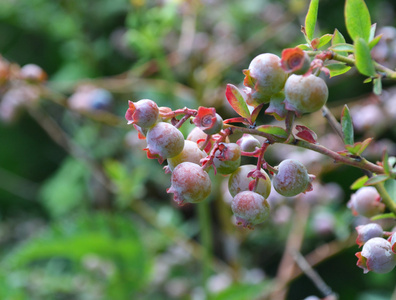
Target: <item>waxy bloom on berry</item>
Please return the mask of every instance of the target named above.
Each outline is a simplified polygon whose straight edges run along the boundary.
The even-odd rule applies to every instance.
[[[223,120],[220,115],[217,114],[214,108],[199,107],[197,116],[194,119],[193,123],[205,133],[209,135],[211,135],[220,132],[223,126]]]
[[[365,274],[371,271],[377,273],[387,273],[393,270],[396,265],[396,255],[392,251],[390,242],[384,239],[379,237],[375,237],[367,241],[364,245],[362,251],[355,254],[358,258],[357,266],[363,269]]]
[[[309,69],[310,65],[310,60],[308,54],[301,49],[297,47],[293,48],[284,49],[282,52],[280,64],[283,70],[288,73],[293,73],[299,75],[305,74]]]
[[[157,121],[159,114],[159,109],[157,105],[154,101],[148,99],[144,99],[137,102],[128,101],[129,107],[126,112],[125,117],[129,124],[135,124],[143,128],[148,128],[154,125]]]
[[[385,210],[385,205],[379,201],[381,201],[380,195],[374,187],[363,187],[359,189],[358,188],[357,192],[351,195],[351,198],[347,205],[352,211],[354,215],[361,215],[369,218],[381,213]]]
[[[261,223],[265,221],[269,217],[270,211],[270,207],[268,201],[261,195],[252,191],[244,191],[237,194],[233,199],[231,205],[232,210],[236,218],[236,225],[246,227],[253,230],[253,225]]]
[[[163,159],[171,158],[179,154],[183,150],[184,146],[184,139],[183,135],[177,128],[172,125],[168,123],[162,122],[158,122],[155,126],[151,127],[147,133],[147,148],[143,149],[147,152],[147,157],[151,159],[156,158],[161,163],[165,160]]]
[[[357,226],[356,229],[358,236],[356,240],[357,245],[360,247],[366,243],[366,242],[372,238],[377,237],[382,237],[383,235],[383,231],[382,227],[378,224],[374,223],[369,223],[369,224]]]
[[[183,162],[175,167],[172,173],[171,180],[171,187],[167,189],[167,193],[174,193],[174,200],[178,205],[182,206],[185,202],[194,203],[200,202],[206,199],[210,195],[211,189],[211,181],[209,176],[207,172],[200,166],[194,163],[188,162]]]

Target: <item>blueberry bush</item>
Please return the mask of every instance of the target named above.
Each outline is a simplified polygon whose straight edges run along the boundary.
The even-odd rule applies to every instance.
[[[93,6],[77,0],[62,2],[18,0],[18,5],[7,0],[0,4],[0,122],[0,198],[1,212],[0,299],[338,299],[392,299],[396,297],[396,131],[396,43],[395,4],[390,1],[373,2],[361,0],[330,1],[226,1],[102,1]]]

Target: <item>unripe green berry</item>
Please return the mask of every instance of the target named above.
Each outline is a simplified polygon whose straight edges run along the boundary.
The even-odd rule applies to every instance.
[[[230,174],[236,170],[240,166],[241,158],[241,150],[239,145],[235,143],[221,143],[226,147],[221,151],[219,150],[215,152],[216,155],[213,161],[215,167],[217,172],[224,175]]]
[[[251,164],[241,166],[234,172],[229,176],[228,186],[230,194],[234,197],[239,193],[243,191],[249,191],[249,184],[255,179],[251,177],[248,177],[248,173],[256,169],[256,166]],[[256,193],[261,194],[266,200],[271,192],[271,182],[269,177],[266,172],[262,171],[263,176],[267,179],[259,178],[258,184],[256,189]]]
[[[313,75],[305,76],[292,74],[287,80],[284,88],[286,100],[284,102],[287,110],[293,111],[299,116],[305,113],[311,113],[316,111],[322,108],[327,101],[328,97],[328,89],[326,84],[323,79]]]
[[[186,140],[184,143],[184,147],[182,151],[182,152],[175,156],[167,159],[169,169],[172,171],[176,166],[183,162],[191,162],[200,165],[200,160],[206,157],[206,153],[200,149],[196,143],[192,141]]]

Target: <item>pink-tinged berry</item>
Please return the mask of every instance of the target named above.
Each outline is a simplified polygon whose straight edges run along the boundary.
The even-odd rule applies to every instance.
[[[388,239],[389,243],[390,241],[392,251],[395,253],[396,253],[396,232],[394,232]]]
[[[209,135],[204,132],[198,127],[194,127],[194,129],[188,134],[187,139],[188,140],[192,141],[197,143],[199,147],[203,146],[208,136]],[[203,150],[207,153],[209,153],[215,141],[221,136],[217,134],[213,134],[215,135],[211,135],[209,141],[206,146]]]
[[[357,226],[356,230],[358,234],[356,241],[357,245],[359,245],[359,247],[363,246],[366,242],[372,238],[377,237],[382,237],[384,232],[383,231],[382,227],[378,224],[374,223],[369,223],[369,224]]]
[[[135,124],[143,128],[149,128],[154,125],[157,121],[159,116],[159,109],[157,105],[154,101],[147,99],[143,99],[136,102],[128,101],[129,107],[126,112],[125,117],[129,124]]]
[[[167,189],[167,193],[174,193],[174,201],[179,205],[183,205],[185,202],[194,203],[200,202],[204,200],[210,195],[211,189],[211,181],[209,176],[207,172],[200,166],[194,163],[188,162],[183,162],[175,167],[172,173],[171,180],[171,187]]]
[[[249,66],[249,69],[244,71],[245,76],[244,85],[250,88],[252,90],[248,93],[247,104],[252,106],[256,106],[261,103],[268,103],[271,96],[281,91],[285,84],[287,77],[287,73],[280,67],[280,59],[277,55],[269,53],[257,55],[252,61]]]
[[[147,148],[143,149],[147,152],[147,158],[156,158],[161,163],[165,160],[163,159],[171,158],[181,153],[184,147],[184,139],[183,135],[177,128],[172,125],[168,123],[163,122],[159,122],[154,126],[149,129],[146,136],[147,144]]]
[[[236,225],[246,227],[252,230],[254,225],[261,223],[268,219],[270,212],[270,207],[266,199],[261,195],[252,191],[244,191],[237,194],[233,199],[231,204],[231,208],[236,218]]]
[[[215,153],[215,157],[213,160],[213,162],[217,172],[224,175],[233,173],[240,165],[241,161],[241,150],[238,144],[234,143],[221,143],[218,150]]]
[[[239,193],[243,191],[249,191],[250,186],[254,179],[254,178],[248,176],[248,174],[256,169],[256,166],[251,164],[241,166],[234,172],[229,176],[228,186],[230,194],[234,197]],[[267,199],[271,191],[271,182],[269,177],[265,171],[261,169],[261,174],[266,178],[259,178],[258,184],[255,192]]]
[[[303,192],[310,191],[312,188],[311,182],[314,178],[314,176],[308,174],[307,170],[304,165],[300,162],[292,159],[288,159],[281,162],[278,167],[278,173],[274,175],[272,182],[275,189],[278,193],[284,196],[288,197],[292,197],[297,195]]]
[[[309,70],[311,62],[309,57],[307,53],[302,50],[301,48],[295,47],[296,48],[291,48],[285,49],[282,51],[281,60],[281,66],[287,73],[291,73],[295,74],[300,75],[304,74]]]
[[[243,136],[239,139],[238,139],[237,143],[240,147],[242,152],[254,152],[256,149],[261,147],[261,145],[260,143],[256,138],[249,134],[243,134]]]
[[[327,101],[328,97],[328,89],[326,84],[324,80],[316,76],[312,75],[307,76],[297,75],[292,74],[287,80],[284,89],[286,100],[284,101],[286,110],[295,112],[298,117],[305,113],[312,113],[322,108]]]
[[[20,70],[20,77],[25,80],[35,82],[43,82],[47,79],[47,75],[42,68],[37,65],[33,64],[28,64],[23,66]]]
[[[198,144],[192,141],[186,140],[184,143],[184,147],[182,151],[182,152],[175,156],[167,159],[169,169],[170,169],[171,172],[175,167],[181,163],[186,162],[191,162],[199,165],[200,164],[200,160],[207,156],[205,152],[199,149]]]
[[[385,205],[379,201],[381,201],[380,195],[374,187],[363,187],[358,189],[355,193],[351,195],[351,199],[349,201],[347,205],[352,211],[354,215],[361,215],[369,218],[381,213],[385,210]]]
[[[214,108],[199,107],[197,115],[194,119],[194,124],[198,127],[205,133],[209,135],[215,134],[220,132],[223,127],[223,120],[220,115],[217,114]]]
[[[387,273],[393,270],[396,265],[396,254],[392,252],[391,246],[390,242],[382,238],[378,237],[374,237],[366,242],[363,246],[362,251],[355,254],[358,258],[357,266],[363,269],[365,274],[371,271],[377,273]]]

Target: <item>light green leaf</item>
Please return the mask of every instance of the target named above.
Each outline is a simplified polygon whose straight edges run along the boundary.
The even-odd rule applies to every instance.
[[[376,175],[378,176],[374,176],[367,180],[364,185],[367,186],[375,185],[389,179],[389,176],[387,175]]]
[[[295,47],[297,47],[303,50],[311,50],[311,47],[307,44],[300,44]]]
[[[345,105],[342,111],[341,118],[342,131],[344,136],[344,141],[345,145],[353,145],[354,143],[354,133],[352,119],[347,105]]]
[[[350,44],[344,43],[339,43],[341,44],[336,44],[331,46],[329,49],[336,52],[354,52],[355,50],[354,46]]]
[[[329,69],[330,73],[330,77],[332,77],[336,76],[341,75],[347,72],[351,69],[351,67],[346,65],[342,63],[332,63],[334,64],[330,64],[326,65],[326,68]]]
[[[381,39],[383,35],[381,35],[383,34],[379,35],[371,40],[368,45],[369,45],[369,48],[372,49],[376,46]]]
[[[379,95],[381,95],[382,91],[382,81],[380,77],[376,77],[373,81],[373,90],[374,94]]]
[[[354,182],[351,186],[350,188],[353,190],[356,190],[364,186],[364,185],[368,179],[369,179],[367,175],[365,175],[361,177],[354,181]]]
[[[268,125],[263,125],[256,127],[256,131],[257,129],[258,131],[272,135],[277,138],[281,140],[286,140],[288,137],[289,136],[285,129],[282,128],[278,126]]]
[[[370,53],[370,49],[366,41],[362,38],[357,38],[355,42],[355,52],[356,66],[359,72],[364,75],[372,77],[376,75],[374,64]]]
[[[333,36],[332,34],[326,34],[321,37],[320,36],[319,43],[317,46],[317,48],[323,47],[324,46],[332,40]]]
[[[364,1],[362,0],[346,0],[345,9],[344,14],[345,12],[345,21],[347,30],[351,38],[355,41],[359,38],[361,38],[368,43],[370,37],[371,25],[370,13]]]
[[[346,42],[344,36],[337,30],[339,29],[335,29],[332,40],[331,45],[333,46],[339,44],[346,44]],[[349,55],[348,54],[347,52],[341,52],[340,50],[339,54],[345,56]],[[353,52],[353,48],[352,46],[352,50]]]
[[[390,197],[393,201],[396,201],[396,180],[394,179],[387,179],[389,180],[385,181],[384,186]]]
[[[387,213],[383,214],[377,215],[371,218],[369,219],[373,221],[384,219],[395,218],[396,218],[396,215],[393,213]]]
[[[307,14],[305,20],[305,27],[306,37],[307,37],[309,41],[313,39],[314,35],[314,32],[316,24],[318,11],[319,0],[311,0]]]

